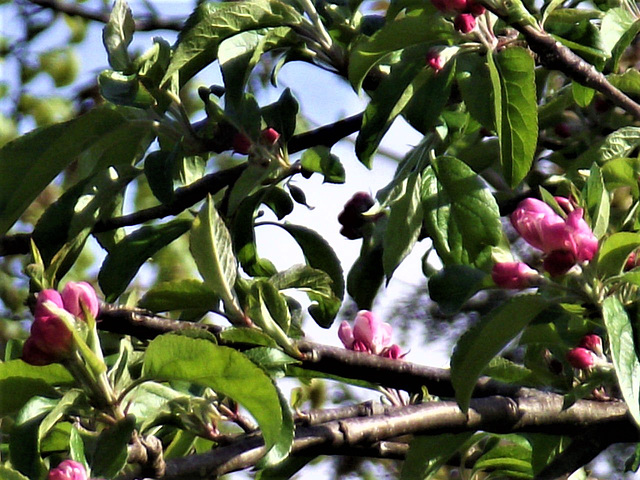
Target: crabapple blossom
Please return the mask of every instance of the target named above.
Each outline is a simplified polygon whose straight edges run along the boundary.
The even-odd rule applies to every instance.
[[[504,262],[497,263],[493,266],[491,274],[493,280],[496,285],[503,288],[514,289],[522,289],[530,287],[539,276],[538,272],[522,262]]]

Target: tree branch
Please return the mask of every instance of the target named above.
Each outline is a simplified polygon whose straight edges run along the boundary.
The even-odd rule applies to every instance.
[[[498,396],[472,400],[469,411],[464,414],[454,401],[440,401],[402,407],[383,407],[383,413],[371,412],[370,416],[341,419],[310,426],[297,426],[291,454],[304,454],[312,452],[322,452],[326,454],[340,454],[344,448],[372,448],[387,440],[411,434],[432,435],[470,431],[537,433],[579,435],[589,430],[604,438],[614,438],[616,443],[638,440],[638,432],[628,415],[626,405],[622,402],[600,402],[580,400],[567,409],[563,409],[563,396],[551,393],[541,393],[534,396],[520,398],[516,400]],[[253,436],[241,435],[233,445],[217,448],[207,453],[167,461],[164,479],[173,480],[188,478],[212,478],[223,474],[253,466],[266,452],[262,440]],[[135,478],[135,476],[124,476],[122,480]]]
[[[29,0],[31,3],[53,11],[57,13],[63,13],[70,16],[77,16],[85,19],[102,23],[108,23],[110,15],[108,11],[98,11],[85,8],[76,3],[68,2],[63,2],[56,0]],[[135,20],[135,27],[137,31],[145,31],[166,30],[181,31],[184,23],[184,19],[165,19],[151,16],[151,17],[139,19]]]
[[[207,175],[190,185],[176,190],[172,201],[166,204],[159,205],[135,212],[131,214],[100,221],[94,226],[92,233],[98,233],[108,231],[127,226],[137,225],[149,221],[172,215],[176,215],[202,200],[209,194],[214,194],[235,182],[246,167],[246,163]],[[331,147],[339,140],[355,132],[360,128],[363,113],[296,135],[290,139],[288,146],[289,153],[295,153],[314,146],[321,145]],[[31,235],[21,233],[0,237],[0,257],[3,256],[29,253]]]

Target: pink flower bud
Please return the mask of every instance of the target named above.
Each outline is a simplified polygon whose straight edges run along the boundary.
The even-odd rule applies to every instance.
[[[426,60],[426,64],[431,68],[437,73],[442,70],[445,64],[444,58],[440,54],[437,50],[431,50],[427,53]]]
[[[401,359],[406,355],[402,353],[400,346],[396,344],[394,344],[389,347],[384,349],[381,354],[382,357],[393,359]]]
[[[340,326],[338,332],[338,336],[344,346],[348,349],[352,349],[354,342],[353,330],[347,321],[343,321]]]
[[[81,463],[71,460],[64,460],[55,468],[50,470],[48,475],[47,480],[87,480],[87,474],[85,468]]]
[[[71,351],[72,347],[72,334],[64,323],[59,317],[53,316],[41,316],[36,318],[31,327],[29,339],[37,346],[39,350],[49,355],[57,360],[67,357]]]
[[[491,274],[493,280],[496,285],[503,288],[514,289],[521,289],[530,287],[539,276],[538,272],[521,262],[504,262],[502,263],[496,263],[493,267]]]
[[[471,14],[467,13],[463,13],[458,15],[454,19],[454,27],[456,30],[466,34],[470,32],[475,28],[476,22],[475,17]]]
[[[353,334],[356,342],[362,342],[373,354],[379,354],[385,347],[389,346],[391,341],[392,327],[388,323],[382,322],[370,311],[363,310],[358,312],[354,323]]]
[[[245,155],[248,154],[251,148],[252,144],[251,140],[247,136],[242,133],[238,132],[234,136],[232,144],[233,150],[238,153]]]
[[[627,259],[624,267],[624,271],[627,271],[632,269],[640,265],[640,259],[639,259],[636,251],[635,251],[631,253]]]
[[[64,308],[78,318],[84,319],[83,305],[91,314],[94,318],[99,314],[100,303],[93,287],[88,282],[68,282],[65,286],[62,292],[62,297]]]
[[[575,244],[575,252],[576,256],[579,261],[590,261],[594,256],[598,248],[598,241],[592,231],[583,218],[583,208],[578,208],[569,214],[566,220],[566,224],[570,234]]]
[[[468,0],[432,0],[433,5],[439,10],[443,12],[450,12],[454,11],[461,12],[467,10]]]
[[[510,216],[511,223],[516,230],[523,238],[528,243],[535,248],[544,251],[546,234],[551,226],[558,224],[563,224],[564,220],[554,212],[552,208],[542,201],[532,198],[527,198],[520,203],[514,212]]]
[[[369,219],[362,214],[369,210],[375,204],[375,200],[367,192],[357,192],[345,205],[338,217],[339,223],[343,226],[339,233],[349,239],[363,238],[363,234],[362,227],[367,223],[376,219]]]
[[[467,4],[467,12],[471,14],[475,17],[482,16],[485,12],[485,7],[473,0],[469,0]]]
[[[46,316],[50,316],[54,315],[49,311],[49,309],[43,304],[48,301],[51,302],[60,308],[64,308],[64,304],[60,293],[55,290],[51,289],[45,289],[38,293],[36,304],[34,311],[34,315],[36,318]]]
[[[575,265],[575,257],[571,252],[563,250],[556,250],[547,255],[544,259],[543,264],[543,268],[553,277],[563,275]]]
[[[29,337],[24,343],[22,353],[22,360],[30,365],[41,366],[48,365],[57,361],[56,357],[41,350],[36,344],[33,337]]]
[[[271,146],[275,145],[278,140],[280,136],[280,132],[279,134],[275,129],[271,128],[265,128],[261,133],[261,138],[263,142],[267,145]]]
[[[604,358],[603,346],[601,337],[595,334],[588,334],[583,337],[579,343],[579,347],[587,349],[595,353],[599,357]]]
[[[591,351],[585,348],[581,347],[577,347],[570,350],[567,354],[567,360],[574,368],[584,370],[591,368],[596,363],[596,359],[595,354]]]

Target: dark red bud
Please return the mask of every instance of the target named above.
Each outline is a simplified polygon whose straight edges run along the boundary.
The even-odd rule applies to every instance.
[[[567,138],[571,137],[572,134],[571,127],[567,124],[563,122],[558,124],[554,127],[554,131],[556,135],[562,138]]]
[[[476,22],[475,18],[472,14],[464,13],[456,16],[454,20],[454,27],[456,30],[466,34],[470,32],[475,28]]]
[[[467,13],[469,13],[476,17],[483,15],[485,12],[485,7],[480,4],[472,0],[468,0],[470,1],[467,4]]]
[[[281,135],[275,129],[271,128],[265,128],[261,133],[261,138],[263,142],[267,145],[271,146],[275,145]]]
[[[575,264],[577,259],[574,254],[568,251],[559,250],[551,252],[544,260],[543,265],[545,270],[553,277],[565,274]]]
[[[238,132],[234,136],[232,144],[233,150],[238,153],[245,155],[249,153],[252,143],[248,137],[242,133]]]
[[[40,366],[48,365],[55,362],[56,360],[55,356],[52,355],[41,350],[36,344],[33,337],[29,337],[25,342],[23,346],[22,356],[22,360],[27,363],[31,365]]]

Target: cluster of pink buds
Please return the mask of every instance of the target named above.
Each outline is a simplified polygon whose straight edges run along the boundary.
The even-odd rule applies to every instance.
[[[556,197],[557,202],[567,213],[567,218],[563,219],[548,204],[533,198],[528,198],[522,201],[510,217],[511,223],[524,240],[535,248],[544,252],[544,269],[552,276],[557,276],[565,273],[578,262],[588,262],[593,258],[598,248],[598,241],[590,228],[584,220],[582,208],[574,208],[570,201],[563,197]]]
[[[38,295],[34,312],[35,319],[31,328],[31,334],[24,344],[22,357],[25,362],[34,365],[45,365],[57,362],[69,356],[73,347],[72,334],[61,318],[51,311],[49,304],[65,310],[78,319],[85,320],[85,311],[91,314],[94,318],[98,315],[100,303],[92,286],[86,282],[68,282],[60,295],[57,290],[49,289],[41,291]]]
[[[454,28],[459,31],[465,34],[470,32],[475,28],[476,22],[476,18],[485,12],[485,8],[474,0],[432,0],[433,5],[439,10],[443,12],[449,12],[457,14],[454,20]]]
[[[378,215],[369,216],[363,215],[376,203],[371,195],[365,192],[357,192],[345,205],[338,217],[338,221],[342,226],[340,233],[347,238],[351,240],[361,238],[365,235],[363,229],[365,225],[377,221],[383,214],[381,211]]]
[[[250,153],[253,143],[244,133],[237,132],[233,138],[232,147],[235,152],[245,155]],[[265,146],[270,147],[274,146],[278,141],[281,133],[270,127],[269,128],[263,129],[260,134],[260,143]]]
[[[359,352],[364,352],[392,359],[400,359],[404,357],[399,346],[391,343],[392,328],[390,324],[380,321],[372,312],[365,310],[357,312],[353,329],[346,320],[342,322],[339,328],[338,335],[344,346],[348,349]]]
[[[47,480],[87,480],[87,474],[85,468],[81,463],[71,460],[64,460],[56,467],[50,470],[48,474]]]
[[[588,334],[583,337],[578,346],[570,350],[567,354],[567,360],[574,368],[582,370],[589,370],[596,366],[605,365],[609,364],[603,352],[602,340],[597,334]]]

